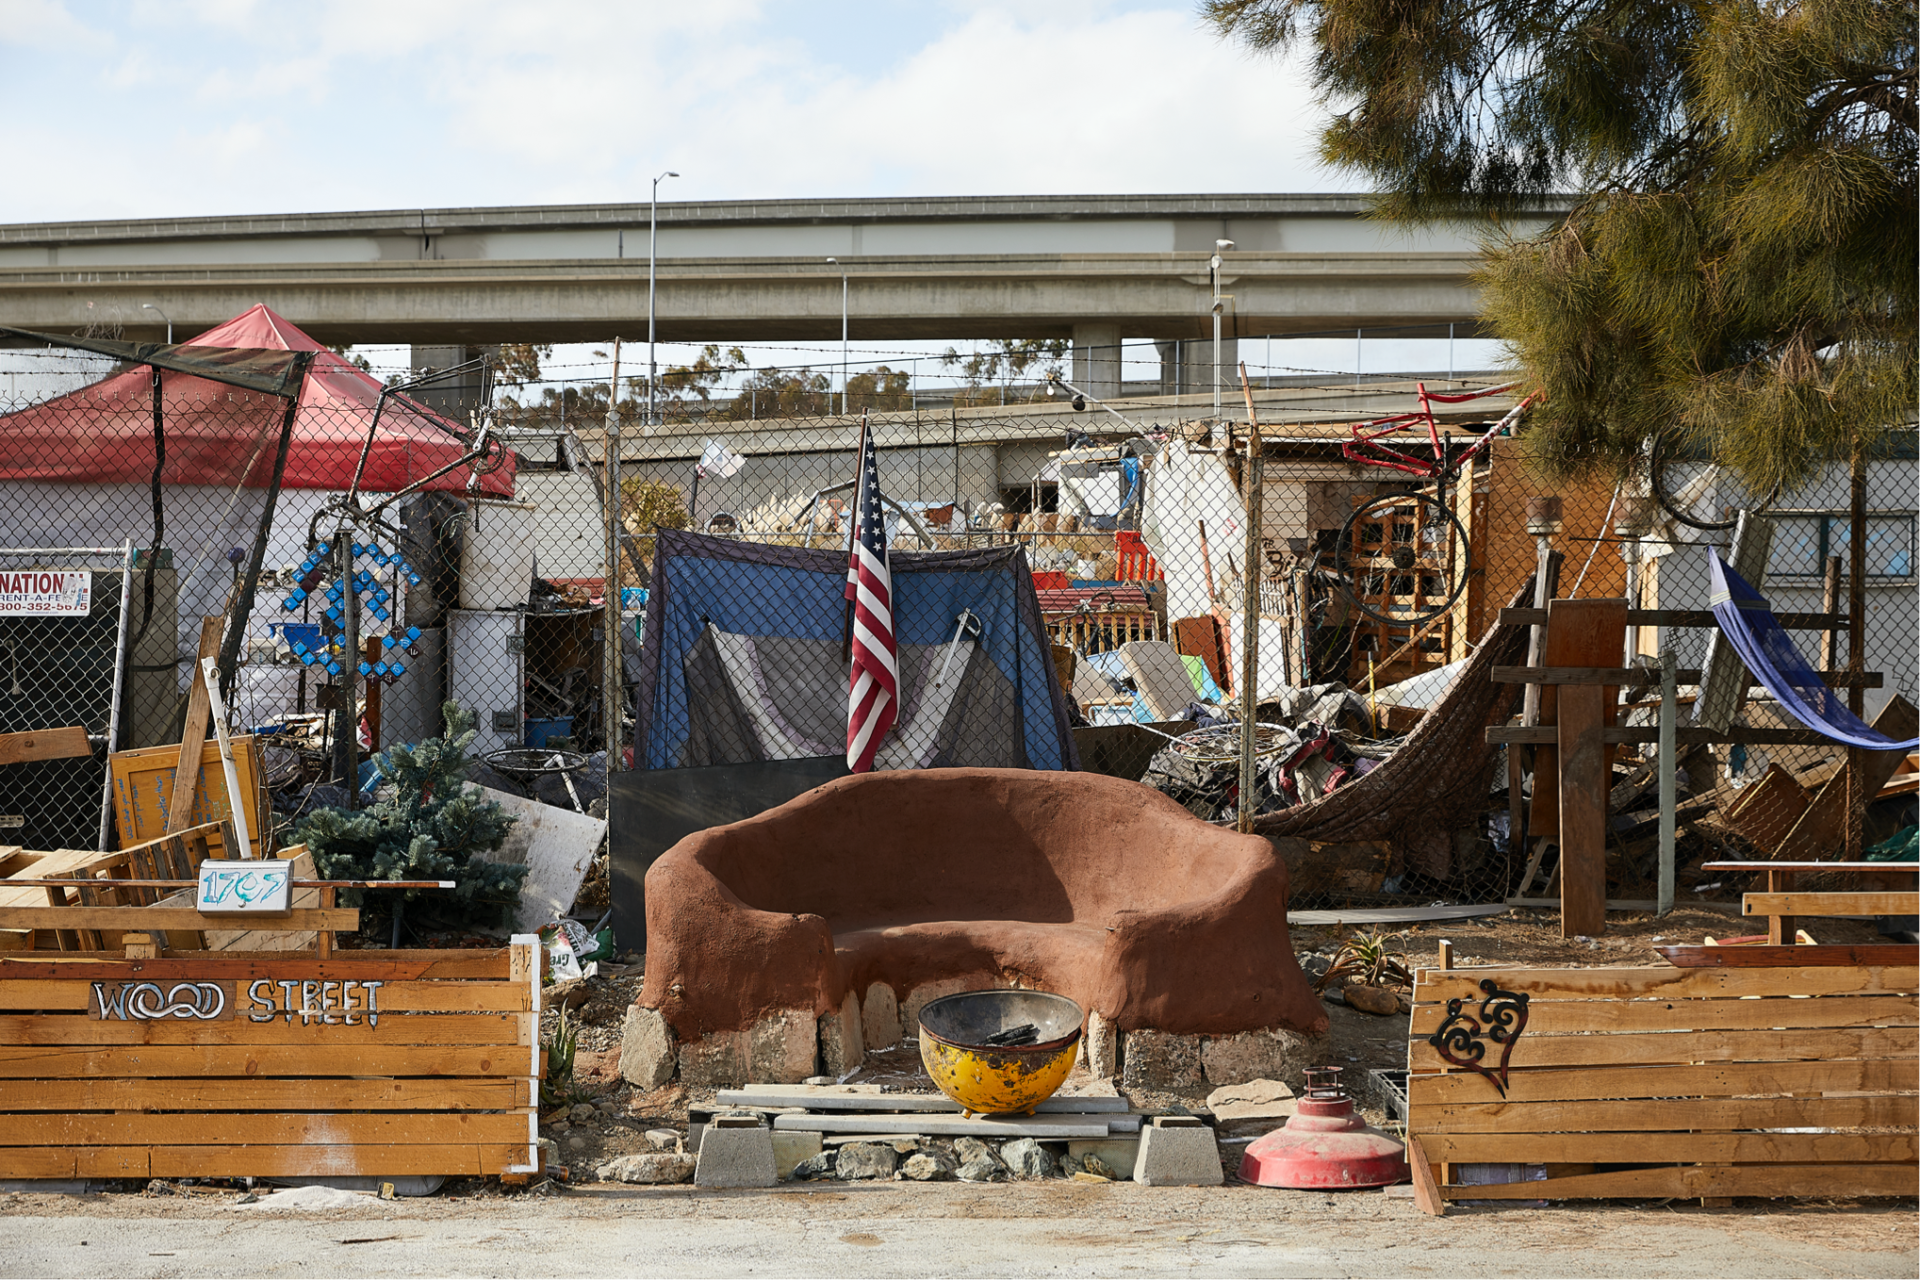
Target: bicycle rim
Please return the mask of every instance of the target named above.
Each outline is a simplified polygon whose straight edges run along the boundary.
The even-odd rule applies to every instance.
[[[1344,595],[1364,616],[1390,623],[1420,623],[1436,617],[1453,608],[1465,586],[1469,568],[1466,532],[1452,512],[1434,498],[1423,494],[1397,494],[1376,498],[1356,509],[1341,530],[1335,557]]]
[[[1704,518],[1699,513],[1701,500],[1718,490],[1730,473],[1718,463],[1707,461],[1702,470],[1697,460],[1679,457],[1678,443],[1669,431],[1655,437],[1648,459],[1648,487],[1657,504],[1672,519],[1690,528],[1711,532],[1728,531],[1736,526],[1739,506],[1725,519]],[[1780,489],[1776,487],[1746,506],[1748,510],[1763,511],[1773,506]]]

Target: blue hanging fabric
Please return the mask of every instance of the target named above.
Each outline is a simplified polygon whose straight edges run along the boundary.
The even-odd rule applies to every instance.
[[[1879,733],[1852,713],[1843,700],[1820,679],[1774,616],[1765,598],[1723,561],[1717,551],[1708,550],[1712,590],[1710,605],[1719,625],[1751,673],[1793,717],[1807,727],[1841,744],[1868,750],[1910,750],[1920,743],[1920,738],[1899,742]]]

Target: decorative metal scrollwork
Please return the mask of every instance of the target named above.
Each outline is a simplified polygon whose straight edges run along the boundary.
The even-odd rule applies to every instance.
[[[1467,1000],[1458,997],[1447,1002],[1447,1015],[1429,1041],[1446,1063],[1482,1074],[1505,1098],[1509,1062],[1513,1049],[1527,1022],[1529,995],[1500,989],[1492,979],[1484,979],[1477,985],[1486,995],[1478,1004],[1477,1016],[1462,1011]],[[1484,1062],[1487,1055],[1487,1040],[1502,1047],[1497,1067],[1491,1070]]]

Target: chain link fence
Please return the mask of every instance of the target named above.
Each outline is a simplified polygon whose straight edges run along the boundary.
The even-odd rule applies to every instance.
[[[1256,386],[1257,450],[1236,392],[1230,421],[1210,421],[1203,395],[1090,402],[1065,381],[978,407],[916,405],[884,379],[830,404],[811,384],[781,401],[666,408],[649,424],[643,397],[622,398],[614,476],[604,394],[532,409],[446,392],[386,403],[355,524],[338,515],[381,399],[378,382],[317,359],[295,421],[231,695],[234,725],[264,737],[276,813],[342,801],[339,692],[361,663],[353,758],[439,733],[445,700],[476,715],[477,780],[568,808],[595,805],[607,767],[658,770],[844,754],[852,632],[845,586],[861,431],[873,439],[892,574],[898,693],[876,767],[1085,768],[1141,781],[1209,821],[1232,822],[1241,803],[1240,729],[1250,679],[1257,725],[1252,811],[1290,861],[1296,907],[1419,905],[1549,896],[1558,856],[1529,811],[1553,775],[1535,748],[1489,745],[1484,731],[1526,716],[1524,686],[1496,683],[1495,666],[1525,664],[1526,628],[1501,612],[1530,605],[1543,537],[1556,557],[1558,598],[1625,598],[1637,621],[1586,666],[1646,668],[1616,712],[1627,727],[1654,725],[1662,654],[1686,672],[1711,665],[1708,626],[1653,620],[1709,607],[1706,553],[1733,535],[1675,521],[1635,483],[1562,487],[1558,527],[1529,530],[1528,501],[1556,491],[1528,471],[1519,439],[1489,431],[1513,405],[1505,395],[1433,405],[1442,476],[1350,456],[1351,424],[1420,412],[1416,378]],[[82,724],[98,741],[89,760],[0,764],[0,814],[29,812],[15,843],[52,847],[98,842],[105,750],[177,743],[203,618],[226,615],[266,510],[283,401],[167,374],[156,383],[149,370],[45,351],[7,353],[35,377],[0,409],[0,571],[87,566],[94,588],[84,620],[0,616],[6,732]],[[1712,856],[1775,856],[1786,810],[1814,805],[1847,756],[1819,745],[1750,742],[1685,749],[1680,898],[1737,900],[1742,885],[1698,870]],[[1914,461],[1906,452],[1867,462],[1866,611],[1855,684],[1868,722],[1915,701]],[[1845,614],[1851,478],[1844,464],[1772,503],[1755,580],[1781,614]],[[1612,762],[1607,896],[1649,899],[1658,860],[1651,746],[1623,743]],[[1819,669],[1849,667],[1851,633],[1829,622],[1792,631]],[[1720,519],[1718,481],[1684,459],[1670,478],[1695,513]],[[480,425],[506,443],[497,465],[462,465],[387,503],[472,447]],[[1754,690],[1727,725],[1788,733],[1796,727]],[[1865,798],[1856,828],[1869,846],[1901,820],[1900,801]],[[353,652],[344,649],[342,542],[357,609]],[[60,557],[34,548],[125,546],[134,559]],[[1435,457],[1422,419],[1396,445],[1416,461]],[[1494,375],[1427,379],[1460,395],[1498,386]],[[1344,791],[1361,818],[1314,825]],[[1682,725],[1699,694],[1681,680]]]

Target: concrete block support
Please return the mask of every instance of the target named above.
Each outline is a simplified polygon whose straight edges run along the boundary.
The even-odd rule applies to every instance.
[[[1102,399],[1113,398],[1119,394],[1123,373],[1121,358],[1121,330],[1117,324],[1099,323],[1075,323],[1072,335],[1073,383],[1089,394]]]
[[[1142,1131],[1133,1177],[1136,1182],[1148,1186],[1218,1186],[1224,1182],[1218,1147],[1212,1130],[1196,1117],[1180,1116],[1156,1116]]]
[[[763,1187],[773,1186],[778,1181],[772,1130],[755,1118],[720,1116],[707,1125],[702,1135],[694,1177],[696,1186],[720,1188]]]

